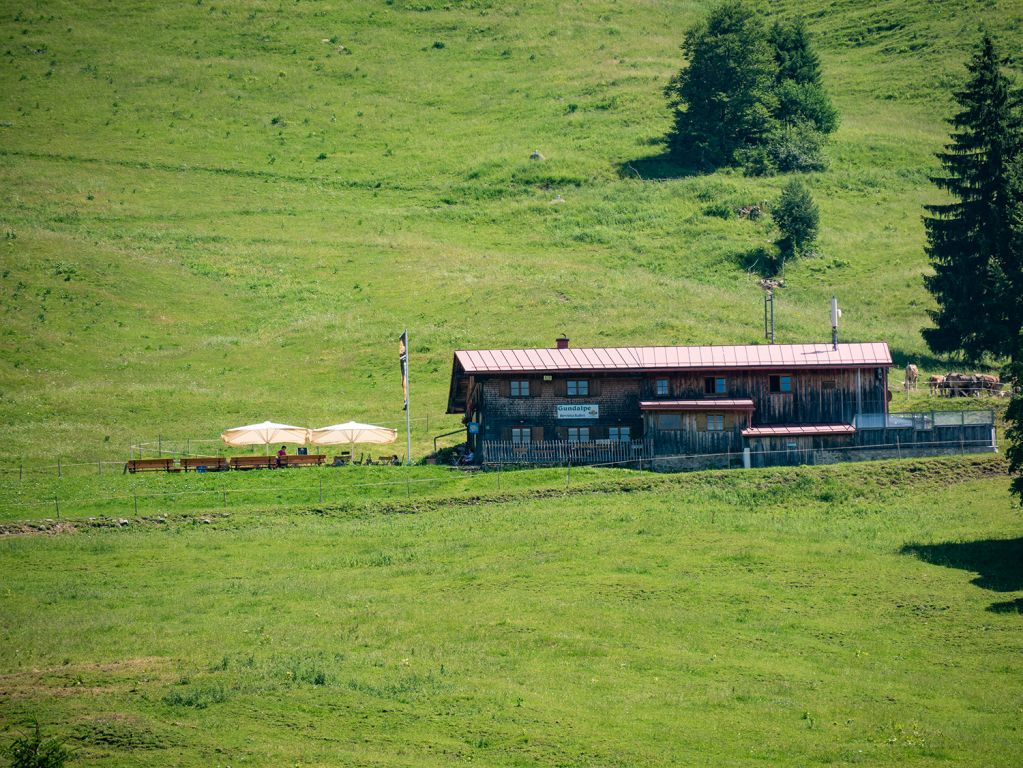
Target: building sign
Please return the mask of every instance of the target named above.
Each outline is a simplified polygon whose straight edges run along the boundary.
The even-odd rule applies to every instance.
[[[599,405],[595,404],[560,404],[556,406],[558,419],[599,419]]]
[[[468,434],[479,434],[479,422],[472,421],[467,424],[468,430]]]

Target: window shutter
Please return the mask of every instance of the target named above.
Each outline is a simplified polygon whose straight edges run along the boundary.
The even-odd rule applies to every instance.
[[[589,380],[589,395],[592,397],[596,397],[600,395],[601,391],[601,384],[602,382],[598,379],[594,378]]]
[[[544,437],[544,428],[540,426],[531,428],[531,437],[532,441],[537,442],[543,441]]]
[[[499,384],[500,390],[500,395],[503,397],[510,397],[510,380],[502,379]]]
[[[508,442],[512,440],[511,432],[511,428],[503,428],[501,431],[501,440]]]
[[[538,397],[541,393],[542,383],[542,379],[529,379],[529,393],[530,397]]]
[[[557,379],[554,383],[554,387],[555,395],[561,397],[567,396],[567,379]]]

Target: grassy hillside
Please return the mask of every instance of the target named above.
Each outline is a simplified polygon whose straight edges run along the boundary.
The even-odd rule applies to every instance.
[[[533,499],[525,495],[483,505],[464,500],[394,516],[374,510],[238,515],[203,525],[146,526],[0,539],[0,560],[7,564],[0,596],[0,744],[37,717],[43,728],[77,750],[76,766],[406,765],[581,766],[1015,765],[1021,748],[1020,539],[1003,478],[983,478],[988,458],[673,476],[654,489]]]
[[[770,226],[707,216],[710,203],[744,204],[773,198],[783,179],[751,180],[729,172],[680,179],[659,158],[668,116],[659,90],[681,63],[677,44],[703,3],[277,2],[82,2],[5,3],[0,10],[0,415],[10,454],[122,457],[131,440],[215,437],[222,428],[265,418],[317,426],[350,418],[400,422],[394,339],[406,325],[411,333],[415,416],[417,451],[457,421],[443,418],[451,351],[456,347],[544,345],[564,331],[578,344],[750,342],[760,337],[760,290],[740,266],[743,253],[771,239]],[[802,341],[827,337],[827,299],[836,291],[845,309],[843,335],[849,339],[889,339],[898,358],[937,369],[918,336],[930,301],[923,289],[921,205],[937,197],[926,180],[944,136],[949,93],[983,25],[1010,51],[1023,47],[1018,2],[814,2],[772,3],[772,14],[806,13],[818,38],[829,88],[844,120],[830,147],[831,169],[808,178],[824,218],[820,257],[791,267],[779,306],[779,339]],[[538,147],[547,160],[528,161]]]

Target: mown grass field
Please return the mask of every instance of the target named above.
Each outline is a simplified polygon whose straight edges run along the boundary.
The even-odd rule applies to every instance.
[[[139,2],[130,4],[44,1],[0,7],[0,420],[8,453],[74,459],[121,458],[134,440],[214,438],[225,427],[270,418],[314,427],[351,418],[401,424],[394,340],[406,325],[411,333],[414,410],[417,454],[457,420],[442,417],[453,348],[546,345],[564,331],[579,345],[752,342],[760,338],[761,290],[740,265],[745,252],[772,240],[770,225],[707,216],[710,207],[773,199],[784,179],[752,180],[731,172],[682,179],[659,158],[669,120],[660,90],[681,63],[677,45],[705,3],[389,2]],[[947,365],[928,356],[918,333],[926,321],[921,205],[937,198],[927,179],[945,135],[950,93],[983,26],[1009,51],[1023,46],[1018,2],[944,2],[772,3],[775,16],[806,15],[818,41],[828,85],[843,120],[830,148],[830,169],[806,178],[822,208],[820,256],[791,266],[778,309],[780,341],[827,339],[827,300],[836,292],[844,308],[843,338],[889,340],[899,364],[915,359],[928,372]],[[538,147],[548,159],[528,161]]]
[[[761,291],[741,266],[745,253],[772,240],[769,224],[717,218],[710,208],[771,200],[785,179],[750,180],[734,172],[683,178],[660,155],[668,118],[659,90],[680,64],[678,42],[707,3],[326,1],[38,2],[0,5],[0,521],[0,564],[0,748],[33,720],[76,750],[76,766],[394,765],[603,766],[664,765],[1014,765],[1020,752],[1022,541],[1000,460],[988,457],[661,477],[618,469],[460,474],[440,467],[368,467],[194,476],[118,474],[131,442],[214,439],[223,428],[268,418],[315,427],[351,418],[401,425],[395,337],[410,328],[415,454],[458,421],[443,415],[453,348],[548,345],[562,331],[580,345],[755,342],[760,337]],[[829,149],[830,169],[806,178],[823,210],[820,256],[789,266],[777,314],[780,341],[827,339],[827,299],[839,294],[845,340],[889,340],[898,362],[944,371],[919,340],[926,309],[921,205],[937,198],[928,181],[963,64],[984,26],[1011,52],[1023,47],[1022,11],[1010,0],[952,3],[781,0],[771,14],[807,13],[843,123]],[[64,532],[26,536],[24,522],[57,516]],[[952,406],[917,394],[893,409]]]
[[[928,765],[1010,766],[1023,746],[1018,712],[1023,691],[1019,526],[994,459],[925,461],[666,477],[657,488],[539,498],[514,493],[500,503],[451,500],[406,514],[347,508],[235,515],[202,526],[173,516],[165,531],[143,526],[0,539],[0,722],[5,739],[32,719],[77,750],[76,764],[115,766],[362,765]]]

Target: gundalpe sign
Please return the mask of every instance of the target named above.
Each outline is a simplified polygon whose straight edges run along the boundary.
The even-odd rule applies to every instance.
[[[599,405],[595,404],[558,404],[556,408],[557,419],[599,419]]]

